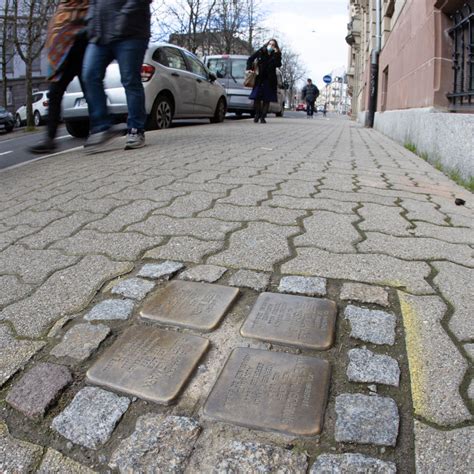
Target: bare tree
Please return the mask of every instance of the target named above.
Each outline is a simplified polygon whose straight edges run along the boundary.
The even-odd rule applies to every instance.
[[[0,65],[2,72],[2,101],[5,107],[7,107],[7,102],[8,80],[7,73],[9,64],[14,60],[13,24],[11,0],[4,0],[2,8],[1,23],[2,28],[1,39],[1,50]]]
[[[237,44],[239,40],[242,41],[242,37],[246,26],[246,21],[245,0],[217,0],[216,10],[212,24],[214,30],[220,32],[221,44],[221,52],[227,54],[235,54],[238,49]]]
[[[294,106],[294,99],[297,89],[296,85],[306,75],[306,70],[298,54],[293,51],[290,47],[282,47],[282,65],[281,70],[284,84],[285,82],[288,86],[289,100],[290,109]]]
[[[25,76],[27,96],[26,95],[27,123],[27,127],[34,127],[34,123],[32,105],[32,94],[33,64],[40,56],[45,44],[47,24],[57,6],[58,0],[12,0],[13,8],[13,21],[14,39],[16,50],[18,54],[25,64],[26,72]]]

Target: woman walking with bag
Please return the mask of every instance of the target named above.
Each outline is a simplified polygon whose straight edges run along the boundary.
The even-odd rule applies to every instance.
[[[49,71],[47,76],[50,83],[48,96],[49,100],[49,108],[47,126],[47,134],[43,142],[30,148],[30,152],[39,154],[53,152],[56,148],[55,139],[61,113],[61,102],[65,91],[70,82],[77,76],[80,78],[84,54],[87,46],[86,19],[88,12],[89,0],[61,0],[49,24],[46,45]]]
[[[266,117],[269,108],[270,102],[277,102],[277,81],[276,68],[281,67],[281,53],[276,39],[272,39],[248,58],[247,65],[247,71],[250,71],[256,64],[257,70],[257,74],[255,80],[255,84],[249,98],[254,101],[255,107],[255,113],[254,122],[256,123],[260,120],[261,123],[266,123]]]

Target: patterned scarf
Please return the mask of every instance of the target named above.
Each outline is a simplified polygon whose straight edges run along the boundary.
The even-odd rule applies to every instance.
[[[67,57],[70,50],[74,44],[77,35],[85,30],[85,20],[88,10],[89,0],[61,0],[49,24],[46,44],[48,63],[48,79],[51,81],[58,81],[61,77],[62,73],[61,69]]]

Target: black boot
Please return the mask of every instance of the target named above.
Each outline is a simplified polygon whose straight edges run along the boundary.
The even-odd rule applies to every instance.
[[[259,120],[261,115],[262,109],[262,101],[258,100],[256,100],[255,103],[255,111],[254,122],[257,123],[258,123]]]
[[[262,123],[266,123],[266,116],[268,112],[269,108],[269,103],[265,101],[262,107],[262,112],[260,118],[260,122]]]
[[[39,154],[45,154],[52,153],[56,150],[57,146],[54,140],[49,138],[46,139],[46,140],[39,144],[34,146],[29,147],[28,149],[30,153]]]

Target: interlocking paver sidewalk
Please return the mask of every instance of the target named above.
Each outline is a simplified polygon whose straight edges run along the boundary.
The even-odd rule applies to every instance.
[[[0,401],[0,433],[8,449],[0,450],[0,471],[47,470],[53,465],[103,472],[112,467],[168,469],[178,472],[227,472],[236,468],[317,472],[325,464],[356,466],[367,461],[378,472],[414,472],[467,472],[474,464],[472,397],[474,229],[474,197],[424,161],[382,135],[344,119],[306,121],[298,118],[270,119],[265,128],[246,120],[230,120],[221,125],[201,125],[148,133],[146,148],[125,153],[120,146],[90,157],[77,150],[0,173],[0,385],[5,394]],[[86,322],[92,309],[111,297],[110,290],[137,281],[151,294],[162,289],[181,267],[169,271],[165,279],[140,270],[147,264],[154,268],[168,260],[181,264],[183,277],[219,267],[212,279],[223,285],[240,286],[240,295],[218,328],[205,336],[212,344],[174,406],[167,407],[86,386],[85,373],[124,330],[135,325],[160,325],[140,318],[141,301],[136,301],[129,318]],[[327,360],[334,369],[322,434],[309,439],[246,429],[206,417],[202,408],[229,354],[238,347],[292,353],[297,361],[299,353]],[[327,296],[338,305],[335,346],[323,352],[281,346],[244,338],[239,331],[261,291],[277,292],[282,276],[316,277],[327,283]],[[68,367],[74,379],[40,420],[31,421],[4,401],[25,373],[46,362]],[[292,423],[291,406],[309,402],[311,393],[304,392],[298,401],[280,373],[269,383],[270,367],[259,367],[248,393],[231,392],[255,405],[270,397],[287,397],[286,422]],[[102,398],[123,400],[103,435],[94,422],[89,423],[85,439],[72,417],[66,432],[59,425],[83,393],[82,412],[92,413]],[[391,314],[390,340],[361,339],[355,331],[363,316],[383,312]],[[172,440],[179,444],[153,460],[139,451],[150,440],[133,444],[146,420],[160,427],[152,448]],[[358,362],[363,376],[346,377],[350,354],[370,355],[369,373],[366,359]],[[166,370],[149,355],[149,347],[138,348],[136,364]],[[381,375],[387,360],[400,374],[390,386]],[[377,318],[364,318],[364,329],[376,335],[382,330]],[[210,297],[196,305],[196,314],[215,303]],[[112,293],[118,302],[131,294],[123,289]],[[275,306],[272,323],[286,316]],[[293,315],[305,327],[304,310]],[[454,205],[456,196],[466,200],[466,206]],[[358,417],[351,408],[354,400],[360,404]],[[385,425],[371,426],[373,419],[384,420]],[[127,360],[113,360],[127,370]],[[390,414],[382,407],[390,403]],[[262,387],[274,387],[264,394]]]

